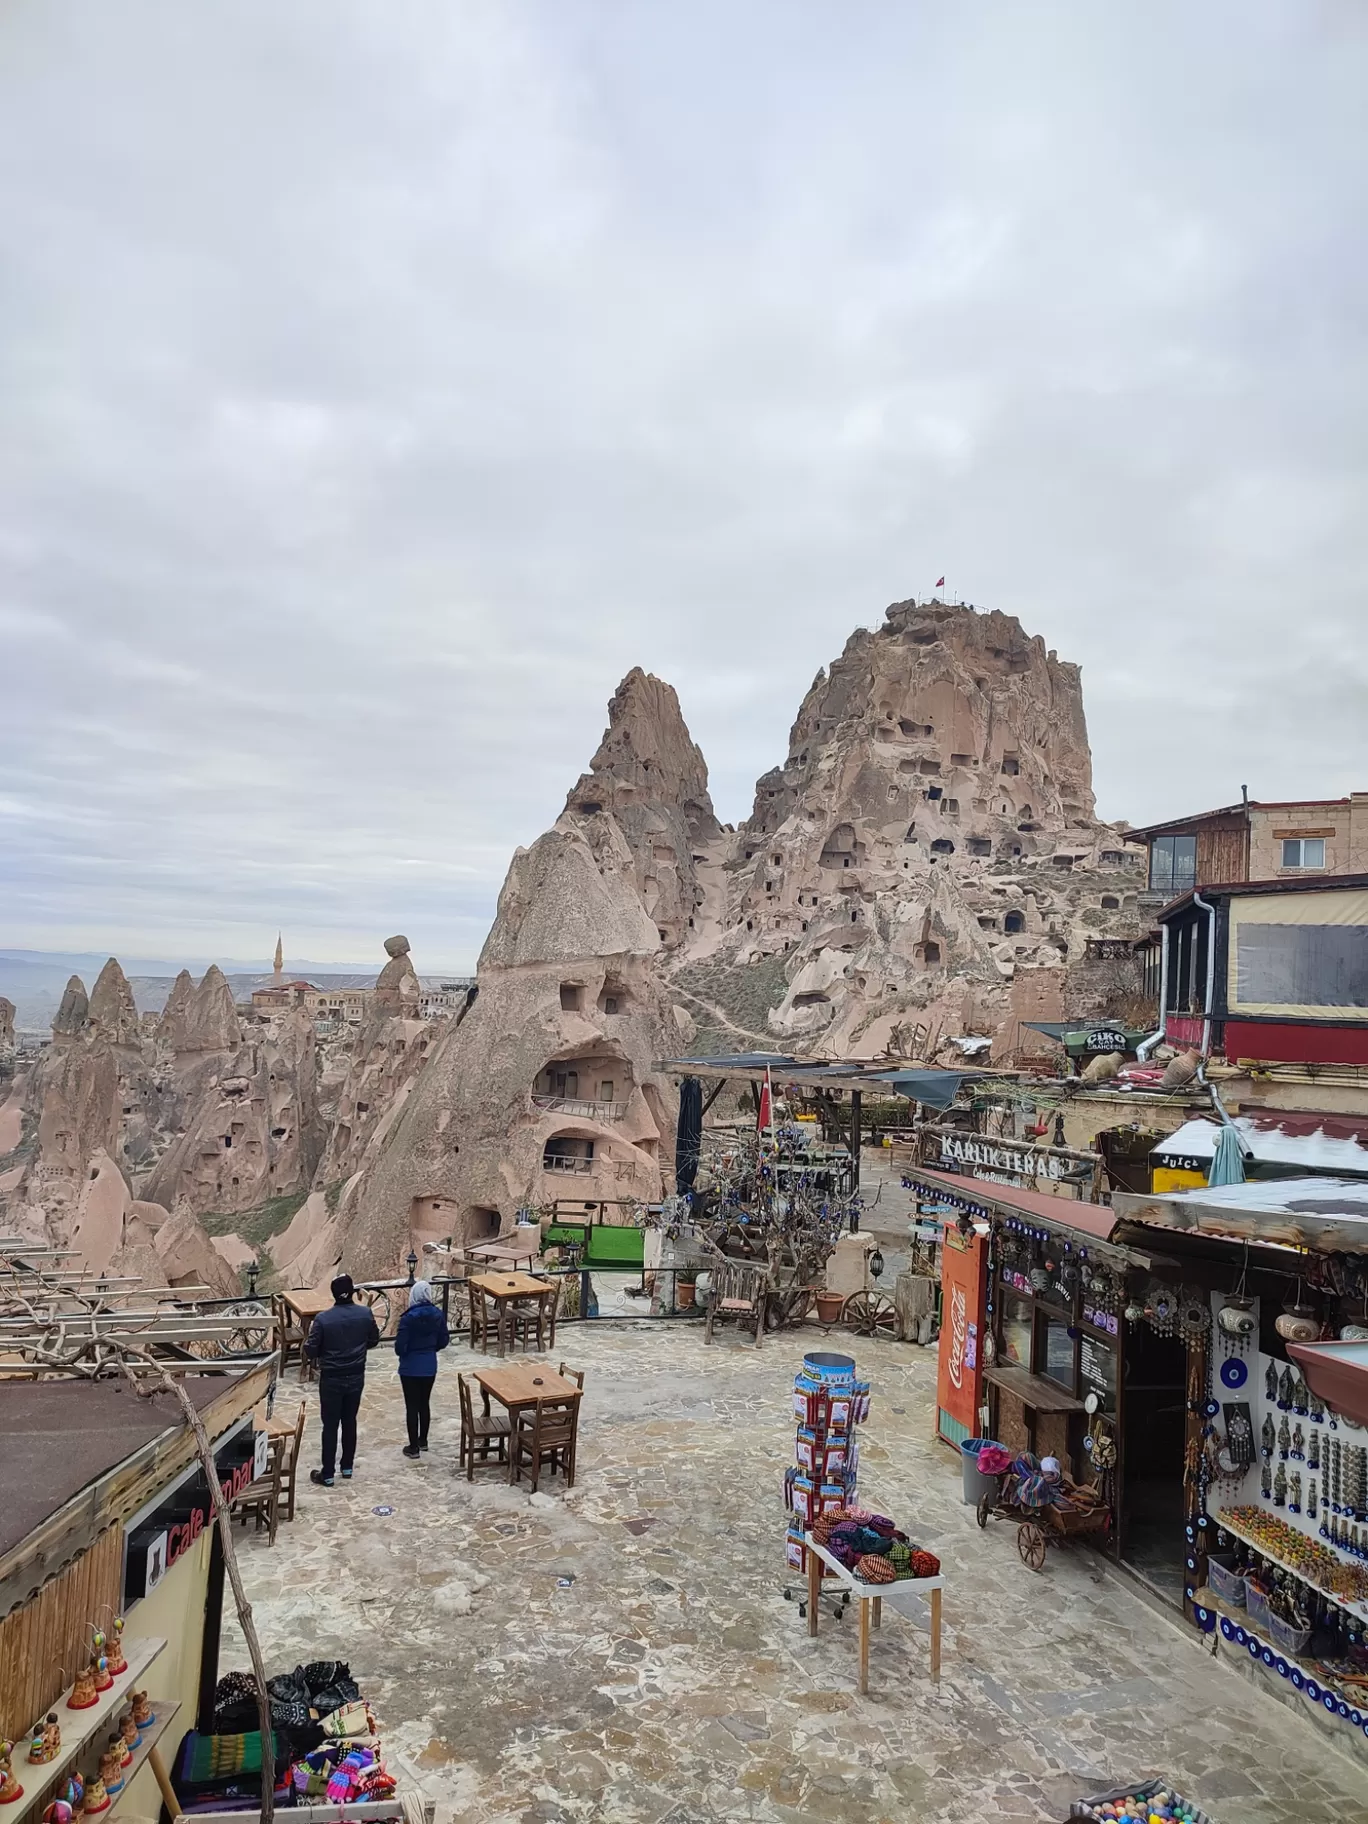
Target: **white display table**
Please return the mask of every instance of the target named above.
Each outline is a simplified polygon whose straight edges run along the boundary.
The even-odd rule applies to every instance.
[[[826,1548],[815,1542],[810,1532],[803,1535],[808,1556],[807,1622],[809,1636],[817,1636],[823,1565],[859,1603],[859,1692],[868,1694],[870,1633],[881,1626],[883,1603],[888,1603],[895,1611],[911,1617],[911,1598],[928,1600],[930,1611],[930,1670],[932,1679],[939,1682],[941,1642],[941,1593],[944,1586],[944,1577],[908,1578],[885,1584],[867,1583],[843,1566]]]

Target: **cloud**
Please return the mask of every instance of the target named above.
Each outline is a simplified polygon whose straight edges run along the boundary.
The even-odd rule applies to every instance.
[[[1235,795],[1334,794],[1365,783],[1364,245],[1366,31],[1354,12],[1283,5],[939,9],[793,4],[636,9],[562,0],[520,6],[251,1],[193,16],[140,0],[103,12],[53,0],[6,14],[0,56],[0,935],[12,945],[261,954],[282,925],[298,953],[364,959],[396,928],[433,967],[474,958],[511,850],[546,828],[596,745],[613,685],[636,662],[675,682],[726,819],[746,814],[755,777],[780,758],[802,691],[857,626],[946,573],[953,592],[1012,613],[1083,667],[1101,809],[1139,822]]]

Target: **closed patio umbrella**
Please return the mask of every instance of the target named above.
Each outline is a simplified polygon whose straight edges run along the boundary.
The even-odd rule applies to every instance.
[[[1207,1182],[1211,1186],[1236,1184],[1246,1181],[1245,1150],[1238,1131],[1232,1125],[1221,1125]]]

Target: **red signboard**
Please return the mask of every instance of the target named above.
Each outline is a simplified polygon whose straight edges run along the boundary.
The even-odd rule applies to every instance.
[[[1246,1058],[1271,1061],[1358,1065],[1368,1064],[1368,1023],[1360,1025],[1332,1023],[1321,1024],[1268,1021],[1240,1021],[1228,1019],[1225,1026],[1224,1047],[1227,1059]]]
[[[982,1403],[983,1339],[986,1320],[987,1238],[976,1234],[966,1238],[952,1225],[946,1225],[941,1252],[942,1307],[938,1365],[937,1432],[945,1441],[956,1444],[979,1433],[978,1411]]]

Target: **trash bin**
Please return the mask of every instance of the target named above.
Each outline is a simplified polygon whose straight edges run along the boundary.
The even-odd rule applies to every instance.
[[[980,1472],[977,1461],[979,1452],[995,1441],[984,1438],[971,1438],[961,1442],[963,1491],[963,1503],[976,1507],[983,1495],[995,1495],[997,1491],[997,1478]]]

